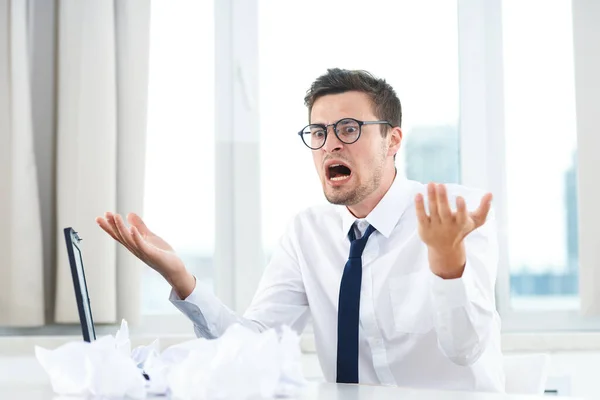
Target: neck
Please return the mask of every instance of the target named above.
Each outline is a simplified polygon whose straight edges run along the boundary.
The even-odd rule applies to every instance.
[[[393,170],[388,173],[384,174],[380,183],[379,187],[363,200],[359,203],[346,207],[356,218],[364,218],[374,209],[384,196],[392,185],[397,173],[395,166],[391,166]]]

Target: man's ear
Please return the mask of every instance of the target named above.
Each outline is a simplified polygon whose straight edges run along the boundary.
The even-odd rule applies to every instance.
[[[402,131],[400,127],[394,127],[389,133],[389,143],[388,156],[392,156],[398,153],[400,149],[403,136]]]

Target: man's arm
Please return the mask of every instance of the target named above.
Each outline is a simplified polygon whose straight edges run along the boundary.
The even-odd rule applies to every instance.
[[[468,235],[465,241],[466,261],[462,277],[453,279],[444,279],[432,273],[431,294],[435,311],[434,316],[434,324],[438,339],[439,349],[453,362],[460,365],[469,365],[475,362],[486,348],[491,330],[499,328],[495,306],[494,290],[498,259],[498,248],[494,215],[492,210],[489,215],[485,224]]]
[[[283,238],[275,250],[270,262],[264,272],[257,291],[250,306],[243,316],[238,315],[226,306],[216,297],[197,286],[186,296],[191,280],[181,277],[182,286],[173,285],[170,301],[193,322],[195,331],[198,336],[212,339],[221,336],[229,326],[237,323],[258,332],[283,325],[287,325],[299,333],[304,329],[309,315],[307,301],[302,278],[293,246],[293,233],[291,229]]]
[[[261,283],[250,308],[243,317],[237,315],[223,304],[218,298],[197,286],[194,276],[188,271],[182,261],[168,243],[149,229],[138,215],[132,214],[127,215],[128,227],[120,215],[108,212],[103,216],[95,219],[101,228],[143,262],[163,276],[173,289],[170,298],[174,305],[194,322],[196,335],[208,338],[215,338],[223,334],[226,329],[233,324],[238,323],[258,332],[282,325],[287,325],[299,332],[304,328],[308,315],[308,304],[294,246],[295,234],[292,225],[283,237],[262,277]]]
[[[475,362],[485,349],[492,329],[500,326],[493,320],[498,317],[495,308],[494,289],[498,257],[498,248],[494,213],[490,213],[492,197],[490,193],[480,196],[469,195],[469,205],[471,209],[476,206],[479,199],[479,206],[474,211],[468,212],[466,201],[461,195],[456,197],[456,212],[451,210],[446,187],[430,183],[427,188],[429,215],[424,208],[425,199],[421,193],[415,197],[417,215],[419,222],[419,233],[423,241],[427,245],[429,266],[432,273],[431,295],[435,309],[434,322],[441,351],[454,362],[460,365],[469,365]]]

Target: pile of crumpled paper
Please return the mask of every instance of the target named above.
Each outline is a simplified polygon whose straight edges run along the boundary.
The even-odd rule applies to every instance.
[[[35,351],[37,359],[48,375],[54,392],[59,395],[143,398],[152,395],[169,395],[173,398],[201,400],[233,398],[238,399],[285,397],[296,396],[307,383],[302,373],[299,336],[287,326],[278,331],[271,329],[261,333],[256,333],[239,325],[233,325],[219,339],[209,340],[200,338],[169,347],[161,352],[158,339],[147,346],[142,346],[132,350],[127,323],[124,319],[115,336],[105,336],[91,343],[80,341],[70,342],[53,350],[49,350],[36,346]]]

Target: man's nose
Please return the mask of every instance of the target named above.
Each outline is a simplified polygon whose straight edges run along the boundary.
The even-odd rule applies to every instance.
[[[327,126],[327,135],[325,143],[322,148],[325,152],[330,153],[340,151],[343,147],[343,143],[339,140],[334,131],[333,126]]]

